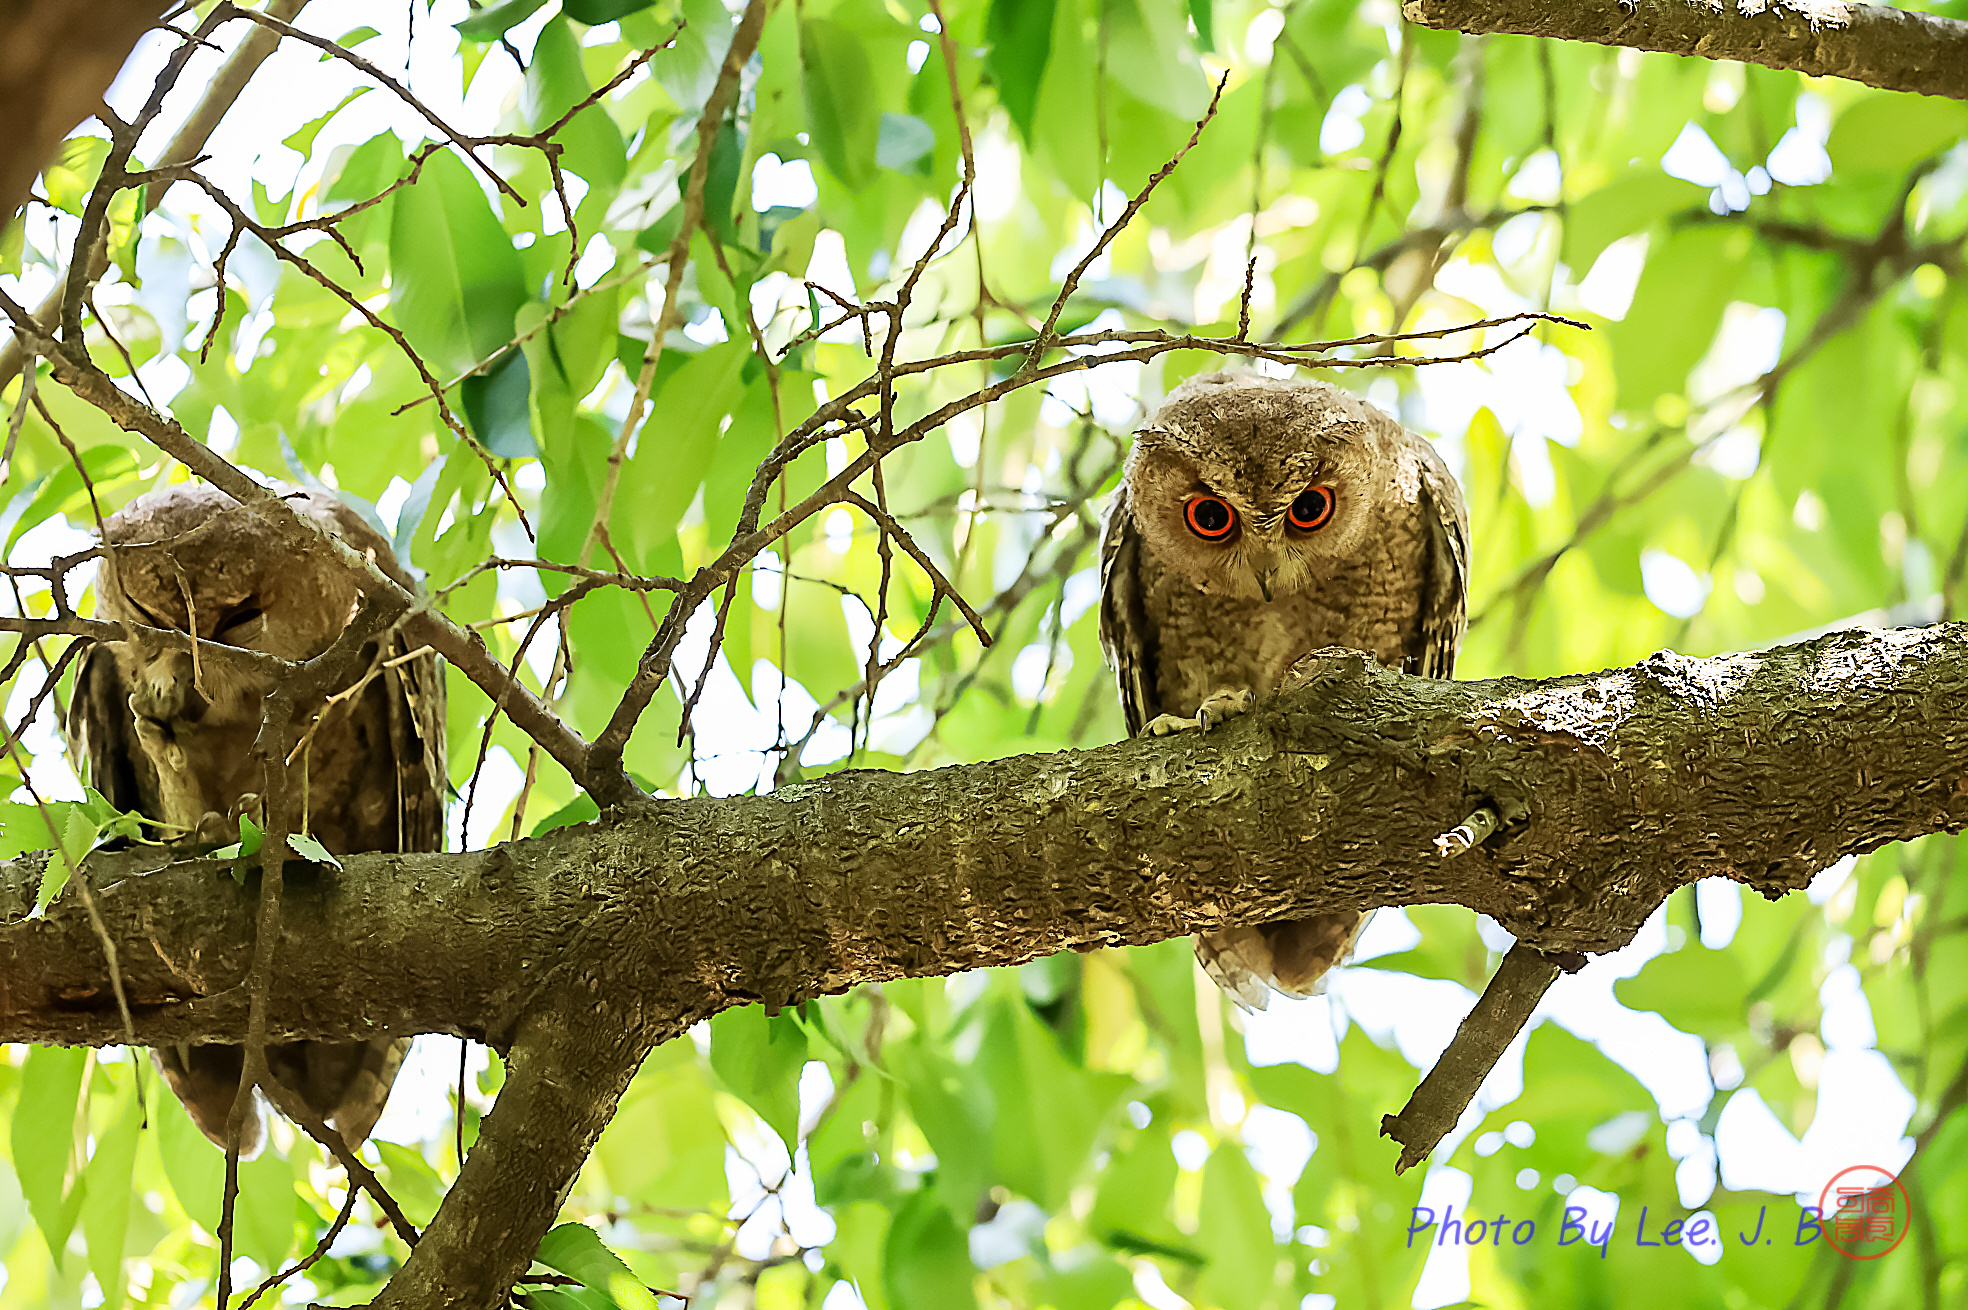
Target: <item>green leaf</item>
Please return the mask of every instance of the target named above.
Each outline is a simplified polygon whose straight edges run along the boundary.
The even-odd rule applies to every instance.
[[[395,194],[390,239],[390,305],[397,324],[428,367],[446,379],[465,373],[513,339],[515,314],[526,298],[521,260],[467,165],[447,150],[429,159],[418,182]]]
[[[1646,231],[1660,219],[1677,212],[1705,207],[1707,190],[1650,168],[1637,168],[1590,192],[1570,206],[1565,218],[1564,257],[1578,278],[1583,278],[1604,248],[1621,237]]]
[[[15,1172],[8,1169],[0,1169],[0,1252],[11,1252],[30,1219],[29,1211]]]
[[[525,79],[524,112],[537,130],[543,130],[588,97],[592,89],[582,64],[580,43],[567,20],[556,17],[541,30]],[[590,197],[582,202],[584,212],[604,211],[627,173],[627,154],[621,134],[604,106],[596,103],[580,111],[557,132],[555,140],[565,147],[562,164],[591,185]],[[562,11],[579,18],[565,2]]]
[[[336,44],[349,49],[380,34],[376,28],[364,25],[349,30],[336,39]],[[323,58],[333,57],[324,52]]]
[[[855,34],[828,18],[812,18],[801,24],[800,43],[804,96],[812,141],[823,163],[838,180],[855,189],[872,181],[881,108],[874,95],[873,73],[864,44]]]
[[[1637,975],[1614,983],[1615,997],[1630,1008],[1656,1011],[1678,1028],[1698,1035],[1719,1036],[1742,1030],[1747,1025],[1745,995],[1747,984],[1734,954],[1693,945],[1654,957]]]
[[[799,1122],[799,1081],[807,1056],[807,1035],[789,1011],[768,1018],[762,1005],[754,1004],[725,1010],[711,1020],[711,1067],[731,1092],[752,1108],[782,1139],[791,1158],[797,1154]]]
[[[341,862],[322,845],[320,841],[310,834],[291,834],[287,840],[290,849],[303,858],[338,869],[342,868]]]
[[[929,171],[929,158],[936,142],[935,130],[922,120],[910,115],[884,112],[881,116],[875,157],[879,166],[901,172],[915,172],[927,175]]]
[[[1212,0],[1188,0],[1189,15],[1197,34],[1197,44],[1204,52],[1214,52],[1216,48],[1213,27],[1213,15]]]
[[[526,355],[515,349],[485,373],[476,373],[464,379],[460,386],[460,400],[469,426],[482,445],[499,458],[535,458],[539,451],[532,432],[530,400],[531,380]]]
[[[442,1202],[446,1189],[444,1181],[419,1151],[397,1143],[372,1138],[385,1170],[384,1177],[391,1192],[403,1206],[406,1216],[421,1228],[428,1223]]]
[[[304,155],[311,154],[314,142],[321,129],[345,107],[374,88],[364,84],[351,92],[331,110],[309,121],[301,129],[284,139],[283,144]],[[375,34],[373,29],[364,28],[358,30]],[[324,54],[323,59],[332,57]]]
[[[1032,139],[1039,91],[1050,55],[1057,0],[992,0],[986,19],[986,35],[989,45],[984,57],[985,66],[997,86],[999,99],[1028,142]]]
[[[978,1056],[977,1068],[989,1085],[996,1108],[992,1147],[995,1176],[1006,1186],[1050,1209],[1063,1208],[1088,1161],[1101,1124],[1130,1080],[1118,1075],[1088,1074],[1067,1061],[1055,1034],[1039,1021],[1022,999],[1006,996],[995,1002]]]
[[[29,1208],[58,1269],[84,1197],[83,1178],[70,1179],[78,1148],[75,1127],[77,1104],[89,1051],[82,1047],[67,1048],[31,1046],[21,1070],[19,1095],[12,1117],[10,1141],[14,1167]]]
[[[634,1274],[620,1256],[605,1246],[592,1228],[580,1223],[564,1223],[552,1229],[542,1238],[535,1257],[538,1262],[579,1281],[583,1286],[605,1294],[620,1310],[656,1310],[658,1299]]]
[[[562,12],[579,22],[592,26],[615,21],[623,17],[652,7],[656,0],[562,0]]]
[[[599,816],[599,807],[593,799],[584,793],[539,821],[531,831],[531,836],[538,837],[557,829],[593,820]]]
[[[959,1310],[977,1305],[973,1285],[974,1272],[965,1238],[947,1209],[935,1202],[927,1191],[914,1194],[896,1216],[884,1249],[883,1271],[891,1310]]]
[[[471,40],[485,42],[495,40],[512,27],[522,22],[543,5],[546,0],[504,0],[474,13],[454,25],[459,34]]]
[[[80,1217],[87,1245],[89,1266],[103,1292],[105,1310],[115,1310],[124,1300],[125,1282],[121,1271],[134,1195],[132,1184],[138,1140],[145,1117],[144,1105],[137,1095],[137,1081],[141,1074],[138,1052],[131,1050],[121,1100],[122,1108],[106,1132],[99,1134],[90,1160],[83,1173],[83,1198]]]
[[[1618,374],[1620,404],[1642,410],[1663,393],[1684,393],[1689,371],[1710,348],[1728,301],[1733,299],[1750,252],[1750,234],[1746,229],[1717,225],[1680,230],[1651,247],[1628,314],[1608,329]]]
[[[1210,1261],[1198,1280],[1210,1303],[1228,1310],[1256,1310],[1268,1302],[1276,1280],[1277,1254],[1259,1180],[1239,1145],[1231,1141],[1219,1144],[1204,1166],[1197,1244]]]
[[[239,819],[241,840],[211,852],[211,858],[219,859],[238,860],[256,855],[260,850],[263,839],[263,832],[250,818],[242,814]],[[235,875],[243,880],[243,869],[235,869]]]
[[[1144,102],[1185,121],[1199,119],[1209,103],[1211,89],[1187,32],[1187,15],[1182,0],[1112,0],[1109,23],[1108,66],[1116,81]]]
[[[1875,92],[1852,103],[1836,120],[1825,146],[1836,175],[1898,173],[1955,145],[1968,131],[1968,106],[1946,99]]]
[[[725,120],[714,139],[712,153],[707,166],[704,196],[704,221],[724,245],[735,245],[740,239],[733,218],[733,207],[744,154],[743,138],[732,121]]]
[[[258,1156],[239,1165],[239,1195],[235,1203],[234,1218],[238,1251],[268,1270],[279,1268],[295,1248],[302,1203],[296,1190],[293,1166],[274,1149],[263,1149]]]
[[[112,144],[107,139],[91,135],[70,137],[63,143],[54,161],[46,166],[42,179],[47,198],[58,208],[79,217],[98,179]]]
[[[151,1109],[159,1156],[178,1205],[208,1232],[216,1232],[220,1217],[225,1165],[224,1153],[206,1139],[174,1096],[151,1097]]]

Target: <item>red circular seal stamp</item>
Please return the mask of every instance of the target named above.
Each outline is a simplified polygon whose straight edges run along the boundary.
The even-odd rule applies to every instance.
[[[1819,1196],[1819,1225],[1828,1245],[1845,1257],[1862,1261],[1882,1258],[1898,1246],[1909,1228],[1910,1204],[1906,1191],[1892,1172],[1876,1166],[1863,1165],[1846,1168],[1833,1176]]]

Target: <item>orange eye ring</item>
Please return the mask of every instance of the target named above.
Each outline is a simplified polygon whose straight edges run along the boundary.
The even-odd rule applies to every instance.
[[[1304,533],[1316,532],[1331,521],[1336,511],[1338,497],[1330,486],[1316,485],[1308,488],[1295,499],[1288,511],[1288,523],[1294,530]]]
[[[1206,541],[1221,542],[1230,537],[1236,529],[1237,515],[1228,502],[1217,496],[1204,494],[1193,497],[1184,504],[1184,516],[1186,524],[1194,534]]]

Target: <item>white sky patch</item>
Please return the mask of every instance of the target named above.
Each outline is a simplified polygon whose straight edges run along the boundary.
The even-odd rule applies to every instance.
[[[1701,1115],[1713,1094],[1704,1045],[1699,1037],[1677,1030],[1656,1012],[1630,1010],[1613,995],[1613,983],[1635,974],[1667,946],[1665,904],[1652,915],[1631,943],[1617,952],[1592,958],[1583,971],[1559,979],[1539,1007],[1575,1036],[1593,1043],[1609,1058],[1634,1075],[1653,1096],[1662,1120]]]
[[[1692,122],[1685,124],[1660,161],[1662,171],[1673,177],[1705,187],[1716,187],[1735,171],[1727,157],[1703,128]]]
[[[1370,913],[1370,918],[1357,939],[1352,957],[1352,963],[1361,964],[1377,957],[1411,950],[1423,943],[1423,936],[1403,907],[1381,907]]]
[[[1273,47],[1277,38],[1283,31],[1285,24],[1285,11],[1274,8],[1266,8],[1253,17],[1245,30],[1244,47],[1246,57],[1252,65],[1261,67],[1269,63]]]
[[[1775,182],[1790,186],[1805,186],[1819,184],[1831,177],[1832,165],[1826,150],[1832,117],[1829,107],[1821,97],[1809,92],[1799,94],[1795,103],[1796,125],[1785,131],[1769,154],[1766,166],[1768,174]]]
[[[1009,215],[1022,197],[1022,154],[1018,146],[1003,130],[1002,120],[994,119],[991,126],[978,136],[975,147],[977,174],[977,215],[982,222],[991,223],[1001,221]]]
[[[837,230],[825,229],[816,237],[804,279],[849,301],[858,301],[858,295],[842,236]],[[861,333],[856,323],[849,321],[830,330],[821,338],[828,341],[861,342]],[[841,308],[822,293],[818,298],[823,322],[832,322],[842,314]]]
[[[1643,587],[1648,600],[1663,612],[1675,618],[1690,619],[1703,609],[1712,586],[1712,580],[1675,555],[1662,550],[1650,548],[1642,551],[1640,559]]]
[[[1319,144],[1322,151],[1329,155],[1343,154],[1360,146],[1365,141],[1365,130],[1361,120],[1372,104],[1372,98],[1362,86],[1355,84],[1344,88],[1335,96],[1321,125]]]
[[[1273,996],[1265,1010],[1242,1017],[1246,1058],[1254,1065],[1296,1063],[1326,1075],[1338,1068],[1338,1043],[1345,1035],[1349,1018],[1330,994],[1301,999]]]
[[[810,163],[803,159],[783,160],[775,153],[768,152],[760,157],[754,165],[751,191],[753,208],[760,212],[776,206],[806,209],[818,200],[818,188]]]
[[[577,285],[583,289],[590,289],[615,267],[616,257],[614,247],[604,234],[596,233],[589,239],[575,268],[574,275]],[[569,178],[570,185],[575,179]]]
[[[1820,987],[1821,1018],[1820,1034],[1827,1051],[1868,1050],[1876,1046],[1876,1029],[1858,970],[1848,962],[1831,970]]]
[[[1507,189],[1507,194],[1531,203],[1544,204],[1556,204],[1561,197],[1563,177],[1561,161],[1553,150],[1546,148],[1537,151],[1524,160],[1513,175]]]
[[[438,1034],[425,1034],[415,1037],[392,1088],[389,1100],[373,1131],[376,1138],[406,1145],[432,1142],[446,1138],[453,1132],[461,1039]],[[479,1104],[478,1076],[488,1066],[486,1047],[466,1042],[466,1096],[468,1103]]]
[[[1731,472],[1747,463],[1751,473],[1760,457],[1760,430],[1740,425],[1761,420],[1751,417],[1756,398],[1755,383],[1779,363],[1788,320],[1781,310],[1735,301],[1726,306],[1714,343],[1689,375],[1689,398],[1696,408],[1688,424],[1688,438],[1698,443],[1718,442],[1726,435],[1732,444],[1727,450],[1702,452],[1720,472]]]
[[[1445,265],[1435,279],[1436,289],[1446,295],[1454,296],[1475,304],[1486,317],[1499,317],[1539,309],[1538,305],[1509,286],[1497,266],[1488,262],[1477,263],[1465,258],[1457,258]]]
[[[1492,236],[1491,251],[1498,263],[1515,273],[1521,265],[1534,256],[1547,237],[1555,239],[1559,230],[1556,220],[1544,213],[1530,212],[1516,215],[1499,226]]]
[[[1843,887],[1855,869],[1857,857],[1848,855],[1836,861],[1818,873],[1806,889],[1806,895],[1812,904],[1822,906],[1831,900]]]
[[[1726,878],[1712,877],[1699,880],[1695,885],[1695,894],[1701,926],[1700,938],[1703,946],[1715,950],[1725,949],[1733,939],[1743,919],[1742,900],[1739,885]]]
[[[938,204],[925,198],[911,215],[898,239],[894,261],[897,275],[914,266],[937,240],[949,212],[948,204]],[[942,238],[936,252],[938,258],[951,252],[965,237],[968,226],[960,209],[957,221]]]
[[[465,818],[463,794],[448,805],[449,848],[453,850],[477,850],[492,844],[507,834],[508,810],[524,782],[524,771],[504,745],[494,745],[489,749],[480,772],[469,818],[470,830],[460,831]],[[470,784],[461,789],[464,794],[471,794]]]
[[[1611,320],[1622,320],[1629,309],[1644,267],[1649,238],[1645,233],[1622,237],[1610,243],[1600,252],[1586,276],[1577,286],[1575,296],[1582,308]]]
[[[1277,1241],[1288,1241],[1293,1233],[1295,1216],[1291,1192],[1316,1148],[1317,1135],[1298,1115],[1263,1105],[1253,1105],[1239,1128],[1248,1159],[1263,1178],[1263,1195]]]
[[[1717,1175],[1715,1147],[1712,1140],[1701,1132],[1696,1122],[1691,1119],[1678,1119],[1668,1125],[1667,1144],[1669,1155],[1677,1160],[1676,1179],[1678,1197],[1683,1205],[1691,1208],[1706,1203],[1714,1191]]]
[[[1429,1250],[1410,1305],[1425,1310],[1466,1302],[1469,1298],[1468,1245],[1457,1241],[1437,1241],[1444,1235],[1440,1223],[1452,1213],[1459,1222],[1468,1214],[1474,1183],[1470,1174],[1450,1166],[1433,1166],[1428,1171],[1415,1210],[1427,1212],[1411,1215],[1408,1227],[1432,1219],[1437,1226],[1415,1234],[1410,1240],[1415,1244],[1429,1242]]]

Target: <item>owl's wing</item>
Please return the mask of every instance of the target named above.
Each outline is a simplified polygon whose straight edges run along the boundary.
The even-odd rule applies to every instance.
[[[1409,436],[1419,455],[1422,476],[1417,508],[1422,521],[1423,548],[1417,628],[1408,653],[1408,671],[1431,677],[1450,678],[1465,628],[1469,545],[1466,507],[1458,484],[1432,445],[1423,438]]]
[[[135,738],[135,728],[128,705],[129,691],[113,653],[98,643],[85,651],[79,659],[67,712],[63,723],[66,749],[75,772],[119,810],[151,813],[145,799],[157,796],[157,785],[151,763]]]
[[[1141,540],[1124,484],[1115,496],[1106,520],[1101,547],[1101,600],[1099,639],[1109,664],[1115,671],[1128,732],[1132,737],[1161,712],[1156,690],[1157,640],[1152,624],[1146,615],[1140,566]]]
[[[427,653],[386,670],[392,745],[395,751],[399,809],[399,845],[403,851],[435,851],[442,848],[446,775],[444,730],[446,713],[446,695],[442,660],[434,654]],[[391,658],[404,654],[401,638],[392,643]]]

